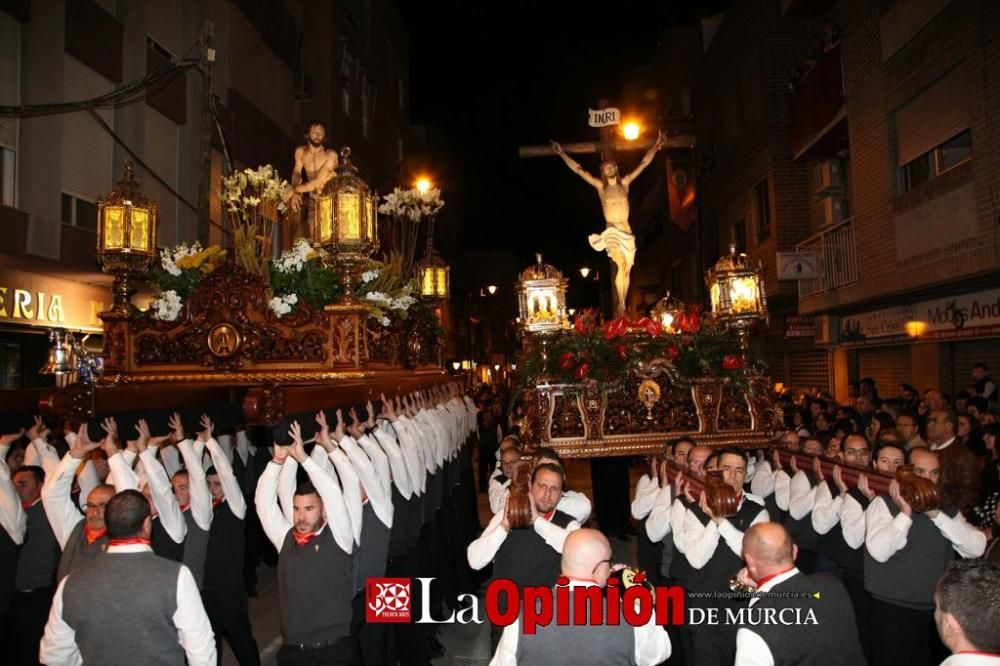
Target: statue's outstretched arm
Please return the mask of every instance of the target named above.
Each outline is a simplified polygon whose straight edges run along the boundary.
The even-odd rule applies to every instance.
[[[627,186],[649,165],[659,150],[665,145],[666,139],[666,135],[661,131],[658,135],[657,141],[647,152],[643,157],[639,164],[633,171],[622,178],[623,184]]]
[[[599,189],[603,186],[601,180],[588,173],[581,165],[566,154],[559,143],[551,141],[553,151],[564,161],[569,168],[592,186]]]

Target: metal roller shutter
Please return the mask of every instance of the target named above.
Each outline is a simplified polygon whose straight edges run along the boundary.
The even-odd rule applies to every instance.
[[[976,363],[983,363],[987,365],[990,375],[995,379],[1000,377],[1000,338],[992,339],[951,343],[951,359],[952,395],[961,390],[967,389],[972,383],[971,372],[972,365]]]
[[[63,133],[61,168],[62,187],[65,192],[89,201],[105,196],[112,188],[111,168],[113,140],[87,113],[79,112],[62,115]],[[63,96],[66,101],[75,101],[89,99],[112,91],[112,83],[71,56],[65,55]],[[112,111],[97,111],[109,126],[113,126]]]
[[[788,377],[790,386],[797,389],[810,390],[814,388],[821,390],[829,390],[829,361],[827,349],[811,349],[810,350],[790,351],[787,356],[788,366]]]
[[[871,349],[862,349],[858,351],[858,360],[859,376],[855,379],[859,380],[866,377],[870,377],[875,380],[880,395],[889,396],[895,396],[898,392],[899,384],[911,382],[911,371],[910,348],[905,346]]]
[[[0,105],[17,105],[19,55],[18,54],[18,39],[19,25],[18,21],[8,14],[0,10]],[[0,145],[12,150],[16,150],[16,120],[12,118],[0,118]]]

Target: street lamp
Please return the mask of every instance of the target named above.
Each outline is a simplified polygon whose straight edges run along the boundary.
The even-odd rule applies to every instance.
[[[113,291],[113,304],[111,312],[119,316],[128,316],[130,289],[128,282],[131,277],[139,277],[147,272],[156,257],[157,206],[142,193],[134,176],[132,161],[126,160],[118,187],[104,199],[97,202],[98,231],[97,236],[97,257],[104,271],[115,276]]]
[[[761,272],[761,264],[754,267],[750,265],[745,254],[736,252],[736,245],[730,244],[728,254],[721,257],[712,269],[707,272],[706,281],[710,294],[712,313],[719,322],[736,331],[744,358],[748,348],[748,334],[753,325],[760,320],[767,321],[768,316],[766,298]]]
[[[422,194],[426,194],[432,187],[432,183],[429,178],[422,176],[416,180],[415,185],[416,189]]]
[[[591,269],[588,267],[583,267],[579,269],[579,272],[584,279],[586,279],[589,275],[591,273]]]
[[[622,134],[626,140],[631,141],[637,140],[641,133],[641,127],[637,121],[626,121],[622,126]]]
[[[325,184],[315,203],[312,228],[313,244],[326,250],[341,273],[344,286],[344,303],[353,302],[352,279],[367,261],[370,254],[377,246],[377,195],[372,193],[368,185],[358,174],[357,169],[350,161],[350,148],[344,147],[341,152],[341,163],[336,169],[336,176]]]
[[[487,291],[488,291],[490,295],[494,295],[497,291],[498,287],[495,285],[493,285],[492,284],[487,286]]]

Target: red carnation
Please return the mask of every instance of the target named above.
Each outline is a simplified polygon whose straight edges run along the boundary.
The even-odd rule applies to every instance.
[[[667,359],[671,360],[675,360],[680,356],[680,352],[679,348],[675,345],[671,344],[665,348],[665,355]]]
[[[627,353],[625,347],[622,345],[617,345],[615,348],[616,353],[623,362],[627,361]]]
[[[742,357],[734,354],[726,354],[722,360],[722,367],[726,370],[738,370],[744,367],[744,361]]]
[[[561,354],[558,359],[557,363],[560,369],[565,371],[570,369],[574,365],[575,361],[573,353],[568,351]]]
[[[582,381],[588,376],[590,364],[586,360],[576,368],[574,375],[577,381]]]

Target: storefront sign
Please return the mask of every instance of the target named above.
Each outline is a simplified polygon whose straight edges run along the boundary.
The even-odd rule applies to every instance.
[[[1000,335],[1000,289],[921,302],[916,304],[883,309],[841,318],[840,342],[848,345],[857,344],[883,343],[906,339],[937,340],[978,337],[988,337]]]
[[[776,257],[778,280],[795,280],[816,279],[818,275],[818,260],[815,252],[777,252]]]
[[[10,269],[1,269],[0,274],[0,322],[46,328],[62,328],[90,332],[101,332],[103,327],[98,314],[108,308],[111,299],[109,290],[68,280]]]
[[[815,321],[813,317],[794,314],[785,315],[785,338],[806,337],[815,337]]]

